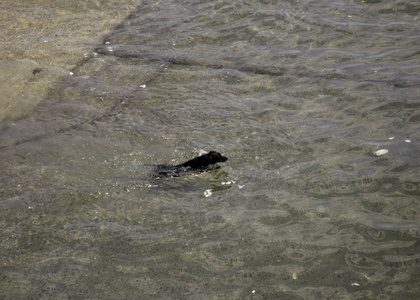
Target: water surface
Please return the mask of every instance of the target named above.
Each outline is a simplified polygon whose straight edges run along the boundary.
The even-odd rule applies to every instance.
[[[34,108],[23,107],[17,115],[8,113],[1,125],[0,141],[1,169],[1,296],[7,299],[47,298],[164,299],[415,299],[419,291],[419,164],[420,26],[418,18],[420,6],[404,2],[358,1],[348,2],[312,1],[142,1],[118,26],[101,36],[100,41],[81,57],[70,71],[45,79],[49,72],[33,72],[28,83],[51,86]],[[154,164],[179,163],[212,149],[230,158],[220,169],[197,176],[157,179],[150,176]],[[57,57],[55,68],[65,68],[67,62]],[[389,151],[381,157],[372,154],[381,148]],[[22,69],[34,70],[24,62]]]

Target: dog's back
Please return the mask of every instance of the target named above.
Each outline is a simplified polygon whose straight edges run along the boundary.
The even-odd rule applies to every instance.
[[[153,174],[153,177],[159,178],[162,177],[178,177],[185,173],[189,171],[197,171],[200,173],[215,169],[220,166],[212,166],[219,162],[224,162],[228,160],[228,158],[223,156],[218,152],[214,151],[210,151],[210,152],[204,155],[197,157],[186,162],[181,164],[175,165],[168,165],[160,164],[162,165],[157,165]]]

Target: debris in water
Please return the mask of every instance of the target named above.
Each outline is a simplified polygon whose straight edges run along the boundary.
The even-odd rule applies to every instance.
[[[376,151],[372,154],[375,156],[381,156],[389,152],[388,151],[387,149],[381,149]]]
[[[207,197],[211,196],[213,192],[212,189],[208,189],[204,191],[204,196]]]
[[[231,185],[235,183],[235,181],[231,180],[232,181],[221,182],[222,185]]]

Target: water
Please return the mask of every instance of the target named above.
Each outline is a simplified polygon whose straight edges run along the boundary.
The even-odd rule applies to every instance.
[[[145,1],[141,3],[89,2],[80,6],[67,1],[52,8],[46,4],[36,9],[46,15],[51,9],[58,9],[57,28],[45,19],[35,46],[21,42],[35,38],[26,32],[30,26],[5,18],[8,53],[3,55],[2,72],[4,99],[1,108],[0,154],[1,158],[1,267],[0,295],[6,299],[50,298],[163,299],[417,299],[420,273],[419,168],[420,25],[418,18],[420,7],[417,3],[376,1],[333,2],[321,1],[267,1]],[[157,179],[150,176],[154,164],[179,163],[196,156],[201,151],[215,150],[230,158],[220,169],[197,176]],[[390,152],[378,158],[371,153],[384,148]],[[61,37],[63,28],[75,34],[67,38]],[[80,21],[92,16],[99,22]],[[56,42],[45,43],[43,34]]]

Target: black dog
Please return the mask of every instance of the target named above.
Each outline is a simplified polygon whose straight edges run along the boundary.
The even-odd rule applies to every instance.
[[[219,162],[224,162],[228,160],[228,158],[223,156],[218,152],[214,151],[210,151],[210,152],[204,155],[200,156],[181,164],[175,165],[157,165],[153,176],[158,178],[163,177],[178,177],[187,172],[192,171],[200,173],[219,168],[221,167],[214,165]]]

